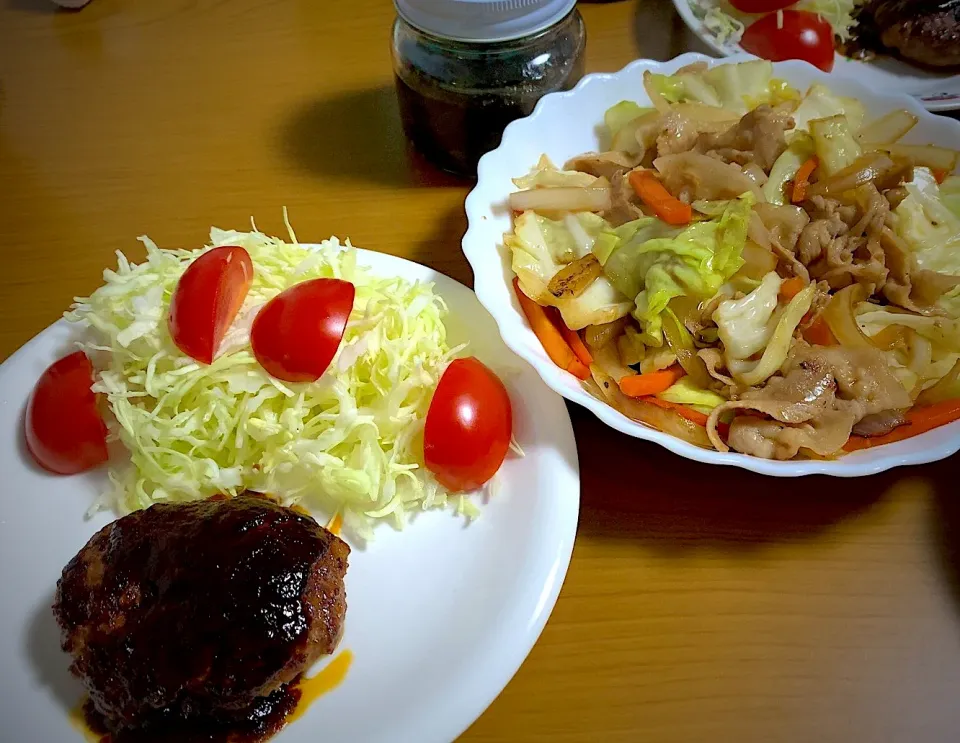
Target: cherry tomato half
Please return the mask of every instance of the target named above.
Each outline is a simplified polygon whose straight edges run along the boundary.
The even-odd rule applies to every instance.
[[[792,59],[804,60],[829,73],[833,68],[835,59],[833,30],[829,23],[817,14],[805,11],[786,10],[762,17],[747,28],[740,42],[743,49],[759,57],[773,61]],[[778,18],[782,13],[782,27]]]
[[[97,409],[96,397],[91,388],[93,381],[93,368],[87,356],[80,350],[59,360],[46,369],[38,381],[28,402],[25,419],[25,436],[28,449],[36,461],[47,470],[60,474],[76,474],[100,465],[108,459],[106,439],[107,429]]]
[[[730,0],[733,7],[742,12],[749,13],[759,13],[774,12],[788,7],[797,3],[799,0]]]
[[[258,361],[267,372],[278,379],[290,382],[313,382],[327,370],[339,347],[354,303],[355,288],[352,283],[337,279],[320,278],[299,283],[287,289],[272,299],[260,310],[251,327],[251,347]]]
[[[468,491],[478,488],[489,480],[499,469],[506,455],[512,435],[512,410],[509,397],[501,380],[488,368],[474,357],[453,360],[441,378],[427,413],[424,434],[424,454],[426,467],[434,474],[439,482],[452,491]]]
[[[223,337],[241,308],[253,279],[254,271],[250,256],[243,247],[221,246],[203,253],[188,266],[179,280],[172,296],[168,319],[168,326],[173,341],[182,352],[196,360],[208,364],[212,363]]]

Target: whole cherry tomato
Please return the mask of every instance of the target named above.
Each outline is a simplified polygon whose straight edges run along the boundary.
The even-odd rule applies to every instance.
[[[209,250],[197,257],[186,269],[179,280],[172,297],[168,318],[168,326],[173,341],[182,352],[198,361],[208,364],[212,363],[223,337],[242,306],[253,279],[254,271],[250,256],[243,247],[223,246]]]
[[[59,360],[46,369],[39,379],[28,402],[25,419],[25,436],[28,450],[39,464],[49,471],[60,474],[76,474],[100,465],[108,459],[106,439],[107,429],[98,411],[95,393],[90,389],[93,382],[93,368],[87,356],[80,350]]]
[[[444,486],[453,491],[469,491],[480,487],[498,471],[507,453],[512,435],[512,410],[509,397],[501,380],[488,368],[474,357],[453,360],[441,378],[427,413],[424,434],[424,454],[426,466]]]
[[[827,21],[817,14],[805,11],[784,10],[780,13],[775,13],[762,17],[747,28],[740,42],[743,49],[759,57],[773,61],[796,59],[804,60],[828,72],[833,69],[835,57],[833,29]],[[782,14],[782,24],[779,18]]]
[[[293,285],[269,301],[260,311],[254,320],[251,330],[251,347],[258,361],[267,372],[278,379],[290,382],[313,382],[327,370],[339,347],[354,303],[355,288],[352,283],[337,279],[320,278]]]
[[[730,0],[733,7],[742,12],[749,13],[759,13],[774,12],[788,7],[795,4],[799,0]]]

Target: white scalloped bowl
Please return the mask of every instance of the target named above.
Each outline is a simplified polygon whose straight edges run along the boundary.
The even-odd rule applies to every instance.
[[[506,345],[532,365],[549,387],[567,399],[586,407],[610,427],[637,438],[655,442],[683,457],[702,462],[740,467],[762,474],[787,477],[817,474],[850,477],[874,474],[898,466],[919,464],[940,460],[960,450],[960,421],[900,442],[850,454],[834,461],[804,460],[777,462],[732,452],[725,453],[699,448],[671,435],[635,422],[588,393],[574,376],[554,365],[529,327],[513,293],[509,258],[501,237],[511,229],[511,216],[506,202],[508,194],[516,189],[510,179],[526,174],[544,152],[558,164],[579,153],[599,148],[597,132],[605,110],[625,98],[650,105],[641,81],[645,70],[670,74],[684,66],[702,60],[714,65],[720,61],[697,54],[686,54],[664,63],[637,59],[615,74],[589,74],[573,90],[544,96],[531,115],[513,122],[505,129],[501,145],[480,159],[477,184],[465,201],[468,227],[461,246],[474,272],[476,295],[495,319]],[[960,123],[928,113],[914,98],[904,95],[886,95],[869,89],[841,72],[825,73],[802,61],[775,63],[775,75],[804,90],[815,81],[825,83],[841,94],[860,98],[871,116],[904,107],[919,116],[920,122],[904,141],[956,147],[960,144]],[[741,53],[724,60],[725,64],[754,58]]]

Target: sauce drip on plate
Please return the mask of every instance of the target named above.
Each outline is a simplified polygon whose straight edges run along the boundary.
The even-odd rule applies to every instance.
[[[346,677],[353,660],[351,650],[343,650],[315,675],[308,678],[302,677],[262,699],[244,712],[243,717],[226,720],[207,718],[188,720],[159,716],[157,722],[145,728],[113,733],[107,732],[102,719],[88,699],[83,700],[70,712],[70,721],[89,743],[193,743],[259,743],[273,736],[288,723],[299,719],[318,698],[338,687]]]

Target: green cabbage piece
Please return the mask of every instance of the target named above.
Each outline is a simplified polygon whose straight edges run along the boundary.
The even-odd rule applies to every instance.
[[[544,306],[557,306],[566,325],[571,329],[578,330],[592,324],[611,322],[627,315],[634,305],[603,276],[599,277],[578,297],[555,297],[548,290],[549,281],[567,264],[591,251],[601,234],[610,230],[610,225],[598,215],[586,212],[569,215],[563,220],[553,220],[528,210],[517,216],[514,222],[514,232],[504,236],[504,242],[511,253],[511,265],[522,286],[525,294]]]
[[[809,159],[815,155],[813,139],[804,132],[800,132],[792,140],[787,148],[776,161],[772,168],[767,182],[762,189],[765,197],[769,203],[781,205],[789,203],[786,192],[786,184],[794,179],[801,166]]]
[[[818,166],[825,178],[831,176],[851,165],[862,155],[862,148],[854,136],[847,118],[843,114],[823,119],[814,119],[809,124],[818,161]]]
[[[635,102],[624,100],[609,108],[604,115],[604,122],[607,129],[609,141],[612,142],[623,127],[638,118],[655,110],[649,107],[641,107]]]
[[[895,210],[897,232],[914,251],[919,267],[952,275],[960,275],[960,216],[949,208],[947,199],[943,198],[943,186],[938,186],[935,177],[928,168],[914,168],[914,180],[906,185],[909,194]],[[940,299],[939,304],[953,317],[960,317],[960,286]],[[955,185],[944,182],[948,190]]]
[[[622,244],[610,255],[604,266],[604,273],[623,295],[635,297],[633,315],[641,325],[643,342],[649,346],[659,347],[663,344],[662,317],[671,299],[682,295],[704,299],[713,295],[743,265],[742,252],[754,197],[748,193],[726,204],[719,218],[694,223],[684,228],[671,227],[656,218],[643,218],[623,225],[616,230]]]
[[[114,418],[110,428],[130,452],[130,465],[110,472],[111,486],[94,508],[112,507],[122,513],[164,502],[190,501],[221,492],[236,494],[246,489],[275,494],[286,504],[298,503],[343,517],[345,527],[360,538],[370,538],[373,523],[386,518],[400,528],[412,512],[447,506],[475,516],[476,509],[466,498],[450,496],[425,470],[422,455],[422,427],[437,381],[454,354],[443,322],[447,309],[431,285],[378,277],[357,264],[357,252],[333,237],[317,249],[299,245],[291,230],[291,243],[259,233],[213,230],[210,245],[240,245],[249,252],[256,270],[251,290],[215,361],[209,366],[196,362],[179,351],[169,336],[166,317],[171,295],[184,269],[202,250],[160,250],[148,237],[140,237],[147,250],[146,260],[137,266],[118,253],[118,269],[104,271],[105,284],[87,298],[77,300],[65,318],[87,330],[83,347],[97,366],[94,390],[104,394]],[[342,344],[329,370],[314,384],[289,384],[270,377],[255,360],[249,345],[249,327],[261,305],[291,284],[319,277],[343,278],[356,284],[356,301]]]
[[[520,189],[525,190],[540,187],[588,187],[594,184],[598,178],[587,173],[558,169],[552,162],[544,154],[526,176],[513,179],[513,183]]]
[[[699,410],[708,412],[714,408],[726,402],[726,398],[712,391],[701,388],[691,381],[689,377],[685,376],[665,391],[656,396],[665,401],[680,404],[687,405]]]
[[[799,94],[782,81],[774,79],[772,63],[764,60],[754,60],[747,62],[717,65],[702,72],[687,72],[671,75],[650,74],[647,78],[648,83],[670,103],[693,101],[725,109],[742,114],[763,103],[777,103],[790,98],[799,98]]]
[[[948,176],[940,186],[940,193],[941,199],[946,207],[960,220],[960,176]]]
[[[734,378],[743,385],[752,386],[761,384],[780,369],[786,359],[793,340],[794,332],[811,306],[816,289],[815,285],[810,284],[793,298],[777,317],[776,325],[764,349],[760,361],[755,361],[727,358],[727,365]],[[763,290],[762,286],[755,291]]]
[[[846,116],[851,131],[855,133],[862,127],[865,116],[865,109],[862,103],[854,98],[839,96],[835,94],[827,87],[821,84],[815,84],[810,87],[796,111],[792,114],[797,130],[809,130],[810,121],[840,115]]]
[[[763,279],[759,287],[740,299],[731,299],[720,302],[712,317],[717,325],[719,338],[722,342],[728,359],[747,359],[766,347],[776,328],[777,320],[774,315],[778,307],[778,295],[782,281],[776,272],[769,272]]]

